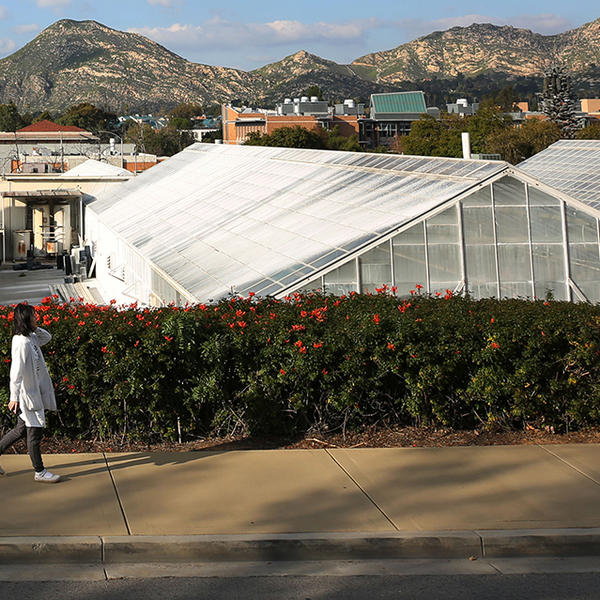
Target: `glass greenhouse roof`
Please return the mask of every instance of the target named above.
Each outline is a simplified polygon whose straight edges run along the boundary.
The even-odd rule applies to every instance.
[[[288,286],[341,260],[360,248],[508,168],[503,162],[264,147],[195,144],[93,202],[89,207],[105,225],[134,247],[200,301],[223,297],[233,289],[239,293],[276,294]]]
[[[575,199],[582,201],[596,209],[600,209],[600,140],[561,140],[518,165],[519,169]]]

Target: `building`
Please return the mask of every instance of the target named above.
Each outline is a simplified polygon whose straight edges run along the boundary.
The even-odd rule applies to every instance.
[[[376,94],[371,94],[369,118],[360,119],[360,140],[362,144],[369,148],[381,146],[391,146],[394,142],[396,137],[409,134],[413,122],[420,119],[422,115],[428,114],[439,119],[439,109],[433,107],[427,108],[425,100],[425,94],[421,91],[410,91],[408,92],[400,92]]]
[[[351,99],[331,109],[326,101],[320,101],[315,97],[301,97],[299,98],[287,98],[281,103],[277,105],[275,110],[243,108],[237,108],[227,105],[222,106],[223,144],[242,144],[247,140],[250,133],[258,133],[262,135],[269,135],[279,128],[299,126],[313,131],[330,130],[337,126],[341,135],[348,137],[359,134],[359,120],[364,112],[364,105],[356,105]]]
[[[164,117],[153,116],[152,114],[143,115],[135,114],[127,115],[119,116],[118,119],[120,126],[126,128],[129,124],[134,123],[142,125],[147,125],[156,130],[160,130],[168,125],[168,119]]]
[[[87,238],[92,240],[97,264],[97,282],[103,297],[154,305],[215,300],[234,293],[282,298],[295,291],[317,289],[336,294],[373,291],[385,284],[407,297],[417,284],[430,294],[468,293],[477,298],[545,298],[549,292],[558,300],[600,302],[600,247],[598,222],[600,211],[600,142],[560,142],[517,168],[505,162],[248,146],[195,144],[151,170],[105,194],[87,207]]]
[[[20,129],[15,132],[0,132],[0,145],[8,145],[12,146],[20,144],[41,145],[49,143],[56,143],[66,146],[70,146],[74,144],[83,144],[96,143],[100,140],[90,132],[75,126],[70,126],[60,125],[48,120],[43,120]]]
[[[140,172],[157,164],[158,160],[155,155],[137,153],[136,144],[125,143],[122,137],[115,133],[105,132],[112,135],[107,143],[101,142],[100,138],[90,132],[75,126],[64,126],[44,120],[14,132],[0,132],[0,173],[42,174],[63,173],[90,159],[101,161],[135,172]]]
[[[581,111],[588,114],[600,116],[600,101],[599,97],[594,99],[580,99],[580,105]]]
[[[5,174],[0,181],[0,234],[2,262],[25,260],[28,255],[37,258],[50,258],[79,245],[84,236],[84,208],[95,196],[123,183],[133,176],[131,172],[122,168],[92,160],[88,160],[66,173],[29,173]]]
[[[450,103],[446,105],[448,114],[457,114],[462,117],[467,116],[475,115],[479,108],[479,103],[469,103],[466,98],[460,98],[456,100],[456,103]]]

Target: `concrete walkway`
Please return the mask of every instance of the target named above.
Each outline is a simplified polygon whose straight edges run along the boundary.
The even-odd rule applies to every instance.
[[[545,446],[235,451],[204,451],[185,453],[138,453],[46,455],[46,466],[65,480],[56,486],[34,483],[28,455],[3,455],[0,462],[8,474],[0,479],[0,562],[131,562],[217,560],[319,560],[330,558],[461,558],[491,556],[553,556],[600,555],[600,445],[553,445]]]

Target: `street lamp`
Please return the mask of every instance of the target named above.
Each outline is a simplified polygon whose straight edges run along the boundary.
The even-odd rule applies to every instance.
[[[113,132],[106,130],[98,130],[98,133],[107,133],[111,135],[112,136],[118,137],[120,141],[121,151],[121,168],[124,168],[124,164],[123,145],[123,140],[122,136]]]

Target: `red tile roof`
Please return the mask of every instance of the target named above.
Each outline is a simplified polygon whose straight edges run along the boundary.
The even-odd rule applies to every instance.
[[[41,133],[44,132],[84,132],[87,130],[74,126],[70,126],[60,125],[48,120],[43,120],[20,129],[17,131],[18,133],[35,132]]]

